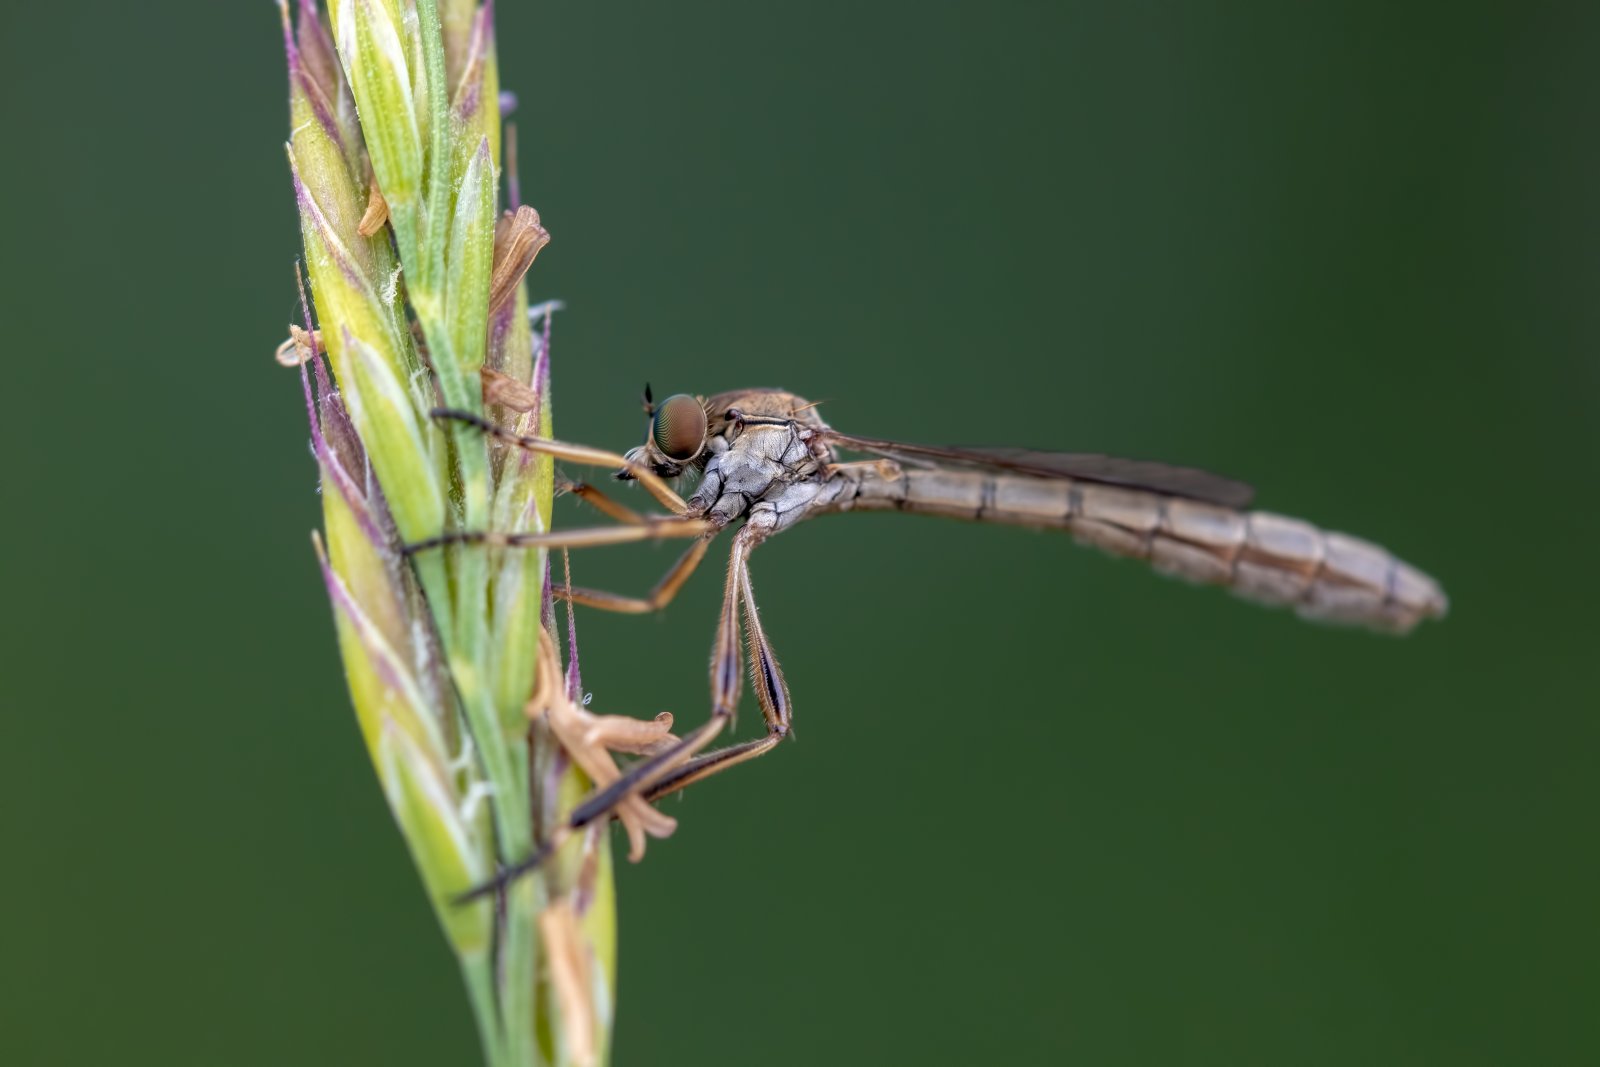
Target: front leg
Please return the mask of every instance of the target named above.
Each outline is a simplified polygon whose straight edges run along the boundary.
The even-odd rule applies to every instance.
[[[676,515],[683,515],[689,510],[683,499],[649,468],[619,454],[585,446],[517,434],[471,412],[445,408],[436,408],[429,411],[432,417],[466,423],[514,446],[577,464],[625,471],[636,480],[664,506]]]

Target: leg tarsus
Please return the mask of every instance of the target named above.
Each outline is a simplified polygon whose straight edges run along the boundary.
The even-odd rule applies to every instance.
[[[510,865],[499,865],[493,878],[469,889],[453,898],[452,903],[459,906],[498,892],[520,877],[537,869],[552,855],[556,846],[565,838],[559,837],[535,850],[529,857]]]
[[[653,802],[731,767],[754,759],[770,751],[785,739],[786,733],[774,732],[762,738],[722,748],[690,760],[670,774],[660,779],[643,794],[647,802]]]
[[[499,426],[477,414],[457,409],[439,407],[429,410],[430,417],[463,422],[514,446],[577,464],[625,471],[642,485],[659,502],[676,515],[684,515],[688,510],[687,504],[662,479],[646,466],[613,452],[549,439],[522,435]]]

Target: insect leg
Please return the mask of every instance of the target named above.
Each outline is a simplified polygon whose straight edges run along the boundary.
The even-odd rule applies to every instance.
[[[621,613],[642,614],[661,610],[670,602],[701,562],[710,544],[710,537],[703,537],[690,546],[655,585],[647,596],[641,598],[629,597],[600,590],[564,585],[553,587],[553,596],[598,609]]]
[[[653,801],[736,765],[756,758],[772,750],[789,734],[792,712],[787,684],[760,621],[746,562],[742,568],[741,581],[745,623],[748,631],[749,666],[768,733],[762,738],[726,747],[688,760],[675,770],[657,779],[644,793],[646,800]]]
[[[595,448],[517,434],[473,413],[448,408],[434,408],[429,414],[435,418],[453,420],[471,425],[496,438],[529,451],[548,455],[577,464],[626,471],[667,509],[680,516],[687,511],[687,506],[681,497],[650,469],[619,454]]]
[[[710,743],[733,718],[741,692],[742,674],[739,653],[740,632],[739,610],[747,573],[747,557],[762,535],[745,526],[735,537],[730,556],[723,599],[711,662],[711,716],[708,721],[683,737],[676,745],[634,765],[620,778],[605,789],[597,791],[575,809],[569,821],[571,827],[575,829],[607,814],[623,796],[646,789],[657,780],[689,761]]]
[[[749,669],[769,732],[781,738],[788,732],[791,716],[789,691],[780,666],[762,627],[750,579],[747,557],[740,562],[742,595],[745,623],[748,633]],[[757,531],[752,543],[759,543],[766,533]],[[750,525],[739,531],[744,534],[753,529]]]
[[[449,531],[437,536],[406,544],[401,548],[404,554],[411,555],[430,549],[453,544],[477,544],[513,548],[543,547],[548,548],[568,548],[591,547],[673,538],[698,538],[710,530],[712,526],[702,519],[671,517],[667,518],[650,518],[639,524],[608,527],[590,527],[539,532],[507,533],[480,531]]]
[[[645,517],[613,499],[597,487],[587,483],[575,482],[558,476],[556,488],[558,493],[566,493],[577,497],[617,521],[630,524],[638,524],[646,521]]]
[[[690,760],[677,770],[659,780],[643,794],[645,800],[652,803],[668,795],[729,768],[763,755],[774,748],[783,740],[785,735],[780,733],[769,733],[766,737],[722,748]]]
[[[532,856],[500,870],[492,880],[468,890],[456,899],[459,904],[499,891],[502,887],[542,865],[559,844],[576,831],[601,818],[609,818],[624,798],[649,791],[654,785],[694,759],[731,721],[737,706],[743,674],[739,659],[739,611],[742,599],[748,605],[753,603],[746,594],[748,554],[766,533],[746,525],[735,537],[728,567],[723,603],[713,650],[711,669],[712,717],[675,744],[636,763],[609,785],[596,790],[573,811],[564,825]],[[769,716],[769,696],[762,696],[763,713]],[[780,706],[787,708],[787,691]]]

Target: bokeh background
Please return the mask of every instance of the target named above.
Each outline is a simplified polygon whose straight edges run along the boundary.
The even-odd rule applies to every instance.
[[[557,427],[562,436],[620,448],[641,438],[637,395],[779,384],[816,399],[839,428],[908,439],[1104,450],[1210,467],[1258,483],[1263,505],[1379,540],[1442,578],[1455,610],[1405,641],[1316,628],[1027,532],[876,514],[804,525],[756,556],[756,587],[795,693],[800,741],[683,799],[678,834],[620,873],[622,956],[617,1064],[1495,1064],[1594,1062],[1600,1055],[1597,817],[1600,282],[1599,7],[1575,4],[674,3],[501,0],[503,80],[519,94],[523,188],[555,236],[530,275],[533,295],[569,303],[555,325]],[[319,516],[297,380],[270,359],[291,318],[298,237],[283,154],[286,90],[270,3],[90,3],[19,6],[0,41],[6,484],[0,734],[0,1061],[22,1064],[429,1064],[474,1062],[476,1041],[457,977],[378,793],[349,710],[307,533]],[[714,566],[660,619],[581,617],[584,677],[599,710],[700,715],[718,586]],[[582,582],[642,590],[674,553],[645,546],[576,556]]]

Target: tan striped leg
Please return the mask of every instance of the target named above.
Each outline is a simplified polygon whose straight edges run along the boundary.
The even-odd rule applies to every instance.
[[[649,518],[641,524],[609,527],[592,527],[541,532],[505,533],[478,531],[452,531],[404,545],[402,551],[408,555],[447,545],[458,544],[479,544],[509,548],[571,548],[594,547],[672,538],[699,538],[712,529],[711,524],[703,520],[691,518]]]
[[[595,486],[558,477],[557,493],[566,493],[577,497],[613,519],[628,524],[638,524],[646,521],[645,517],[615,500]]]
[[[634,764],[623,775],[579,804],[559,833],[527,859],[502,869],[493,880],[471,889],[457,899],[462,903],[497,891],[511,881],[539,867],[566,837],[599,819],[610,817],[624,798],[634,795],[662,795],[769,750],[788,732],[790,707],[788,689],[760,623],[748,575],[748,555],[765,535],[747,526],[737,533],[730,556],[723,603],[713,650],[711,673],[712,712],[709,720],[668,748]],[[750,666],[769,735],[758,741],[732,747],[695,759],[731,721],[736,712],[743,672],[739,660],[741,604],[750,633]]]
[[[446,408],[436,408],[429,412],[432,417],[466,423],[517,447],[577,464],[625,471],[673,514],[682,515],[688,510],[684,500],[650,469],[619,454],[589,447],[518,434],[503,428],[474,413]]]
[[[703,537],[689,547],[652,589],[646,597],[636,598],[594,589],[564,585],[553,588],[552,594],[556,597],[601,610],[622,613],[643,614],[661,610],[667,606],[702,561],[710,544],[710,537]]]

